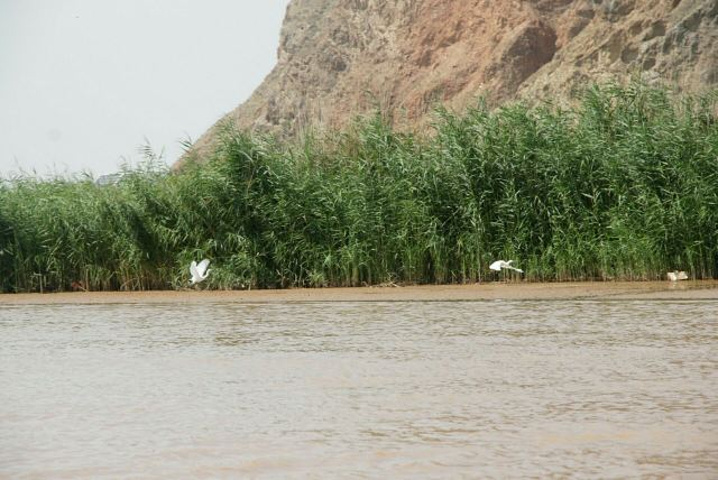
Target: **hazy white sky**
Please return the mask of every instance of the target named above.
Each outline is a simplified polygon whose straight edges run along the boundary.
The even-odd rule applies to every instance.
[[[224,114],[230,111],[249,96],[275,64],[281,24],[288,0],[0,0],[0,177],[5,177],[21,169],[41,174],[89,171],[96,175],[117,171],[124,159],[134,164],[142,157],[137,151],[147,138],[156,152],[165,149],[165,161],[170,165],[182,151],[178,141],[190,137],[193,141]]]

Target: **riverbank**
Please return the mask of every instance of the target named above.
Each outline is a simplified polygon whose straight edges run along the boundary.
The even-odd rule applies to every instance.
[[[662,89],[636,83],[625,85],[591,85],[570,109],[534,108],[519,104],[491,111],[480,103],[457,116],[445,111],[437,115],[431,136],[395,131],[380,112],[352,123],[344,130],[287,143],[227,127],[222,144],[203,162],[171,175],[152,154],[137,169],[124,171],[121,181],[101,187],[85,176],[48,179],[23,176],[0,183],[0,290],[5,291],[69,290],[74,283],[90,290],[179,288],[188,284],[190,261],[211,260],[211,277],[201,286],[216,289],[372,285],[390,281],[403,284],[461,283],[500,278],[488,268],[497,259],[514,259],[526,282],[590,279],[662,279],[669,270],[682,269],[700,278],[718,278],[718,178],[715,174],[718,131],[711,122],[718,104],[718,96],[679,98]]]
[[[401,301],[467,301],[514,300],[605,299],[636,300],[644,299],[659,300],[718,300],[718,280],[670,282],[578,282],[556,283],[498,283],[459,285],[425,285],[421,286],[334,288],[234,291],[197,291],[193,290],[128,292],[72,292],[41,294],[0,294],[0,305],[77,304],[138,304],[187,303],[259,303]]]

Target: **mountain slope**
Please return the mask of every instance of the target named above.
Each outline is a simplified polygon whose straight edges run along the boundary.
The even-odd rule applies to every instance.
[[[290,136],[309,126],[340,127],[358,114],[379,106],[401,128],[415,128],[425,124],[437,103],[459,110],[482,96],[494,104],[519,98],[530,101],[566,99],[574,89],[590,81],[639,75],[649,82],[664,82],[680,90],[699,91],[718,85],[718,2],[712,0],[406,0],[294,0],[289,4],[281,33],[277,65],[248,100],[227,115],[238,127]],[[220,121],[196,142],[195,151],[202,154],[213,144]]]

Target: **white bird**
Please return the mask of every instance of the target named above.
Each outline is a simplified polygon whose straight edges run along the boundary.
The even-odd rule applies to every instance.
[[[524,273],[523,270],[517,268],[512,266],[511,264],[513,260],[506,261],[502,260],[498,260],[494,262],[488,267],[492,270],[499,271],[502,269],[507,269],[514,270],[520,273]]]
[[[208,259],[204,259],[198,264],[193,260],[189,268],[191,276],[191,285],[194,285],[206,279],[210,271],[207,268],[210,262]]]
[[[667,275],[668,279],[674,282],[676,281],[689,279],[688,278],[688,276],[685,271],[675,271],[671,272],[667,272]]]

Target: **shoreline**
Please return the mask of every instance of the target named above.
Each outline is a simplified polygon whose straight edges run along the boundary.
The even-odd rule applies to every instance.
[[[443,301],[539,300],[718,300],[718,280],[674,282],[663,281],[633,282],[575,282],[543,283],[481,283],[462,285],[420,285],[416,286],[305,288],[274,290],[261,290],[201,291],[187,290],[112,292],[81,292],[0,294],[0,305],[122,304],[207,303],[279,303],[334,302]]]

